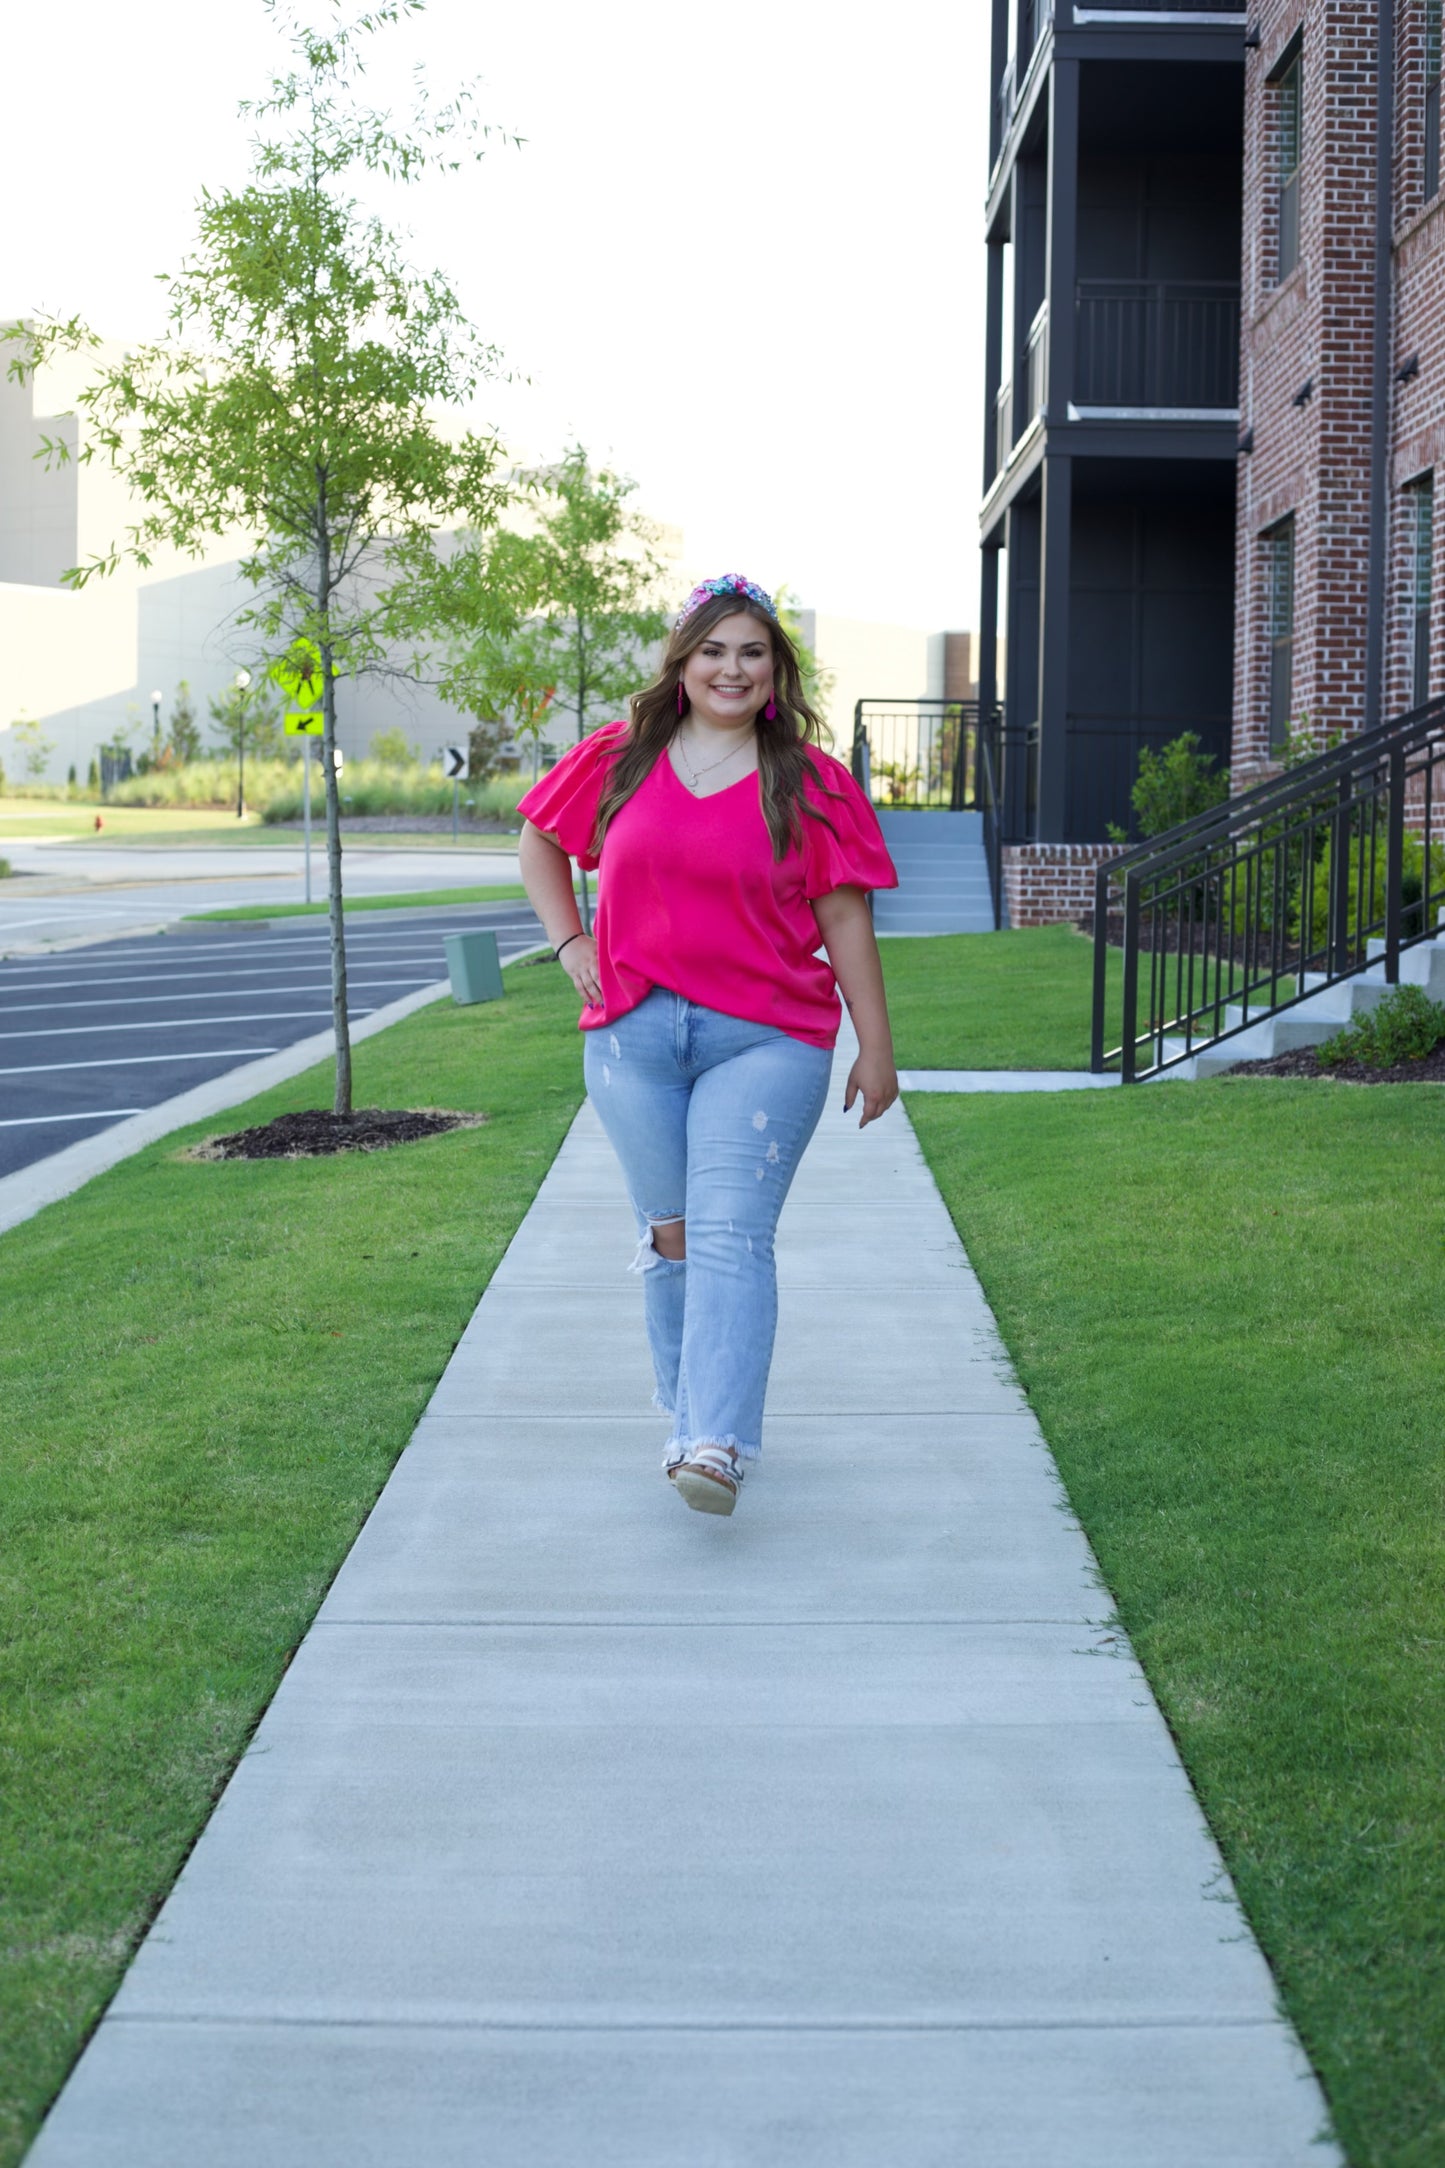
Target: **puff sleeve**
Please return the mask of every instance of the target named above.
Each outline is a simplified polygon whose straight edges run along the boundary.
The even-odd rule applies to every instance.
[[[842,763],[826,755],[810,755],[815,773],[827,789],[809,789],[808,797],[832,826],[807,817],[803,818],[804,896],[810,901],[848,884],[867,890],[896,887],[899,880],[871,802]]]
[[[520,798],[517,811],[538,830],[552,837],[583,869],[595,869],[600,861],[590,850],[599,803],[607,777],[610,756],[619,751],[627,725],[613,723],[593,732],[568,752]]]

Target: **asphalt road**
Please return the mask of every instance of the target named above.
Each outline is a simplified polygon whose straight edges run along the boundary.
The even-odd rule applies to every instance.
[[[176,849],[80,844],[64,840],[8,841],[0,837],[0,853],[15,867],[17,878],[0,881],[0,956],[44,953],[60,945],[107,936],[148,933],[190,914],[227,906],[292,904],[304,900],[303,859],[294,846]],[[516,850],[407,851],[348,844],[345,857],[347,896],[356,897],[517,882]],[[313,861],[313,896],[325,897],[325,864],[319,854]]]
[[[329,936],[324,918],[276,922],[219,924],[0,962],[0,1177],[242,1064],[327,1029],[330,1023]],[[350,1013],[354,1020],[446,975],[444,934],[489,926],[505,959],[540,941],[541,926],[521,902],[352,914],[346,925]]]

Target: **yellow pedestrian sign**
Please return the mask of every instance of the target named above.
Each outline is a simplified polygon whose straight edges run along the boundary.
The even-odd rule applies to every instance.
[[[321,706],[323,691],[323,667],[319,649],[310,640],[298,638],[281,658],[270,665],[268,675],[287,697],[290,707],[285,719],[286,734],[320,734],[322,729]]]

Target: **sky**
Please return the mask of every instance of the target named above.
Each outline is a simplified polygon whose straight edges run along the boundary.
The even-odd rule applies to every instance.
[[[984,0],[899,0],[863,11],[848,0],[776,0],[766,9],[726,11],[662,0],[530,0],[501,11],[471,0],[430,0],[424,14],[376,42],[368,86],[377,103],[402,108],[416,62],[438,98],[475,78],[479,112],[523,145],[494,142],[478,165],[387,199],[384,214],[409,230],[412,260],[444,270],[482,335],[502,349],[514,381],[485,386],[477,412],[528,457],[549,457],[574,440],[636,479],[643,508],[682,530],[687,574],[739,570],[826,613],[941,629],[975,625],[982,426],[983,197],[987,158],[987,17]],[[285,50],[260,0],[71,1],[60,40],[47,9],[20,9],[7,25],[7,168],[24,186],[11,196],[0,254],[0,314],[78,313],[106,338],[137,339],[161,329],[164,273],[185,253],[199,191],[245,178],[248,132],[235,107],[262,90]]]

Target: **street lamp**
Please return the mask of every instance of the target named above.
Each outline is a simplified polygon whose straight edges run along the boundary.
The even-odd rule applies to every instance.
[[[243,669],[235,673],[234,684],[238,694],[238,783],[237,816],[238,820],[244,819],[244,742],[245,696],[251,684],[251,674]]]
[[[153,711],[153,765],[159,766],[161,750],[161,733],[160,718],[163,695],[158,688],[152,691],[150,698]]]

